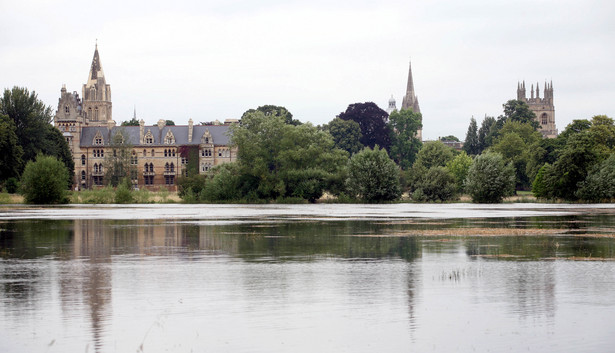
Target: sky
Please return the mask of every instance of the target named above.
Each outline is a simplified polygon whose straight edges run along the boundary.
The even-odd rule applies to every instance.
[[[130,120],[136,108],[137,117],[152,125],[160,119],[171,119],[178,125],[240,117],[246,110],[269,104],[285,106],[296,119],[316,125],[327,123],[353,103],[372,101],[385,110],[392,94],[400,109],[407,83],[408,65],[411,60],[415,90],[422,111],[424,140],[453,134],[463,140],[472,116],[480,124],[485,115],[498,117],[506,100],[516,98],[517,82],[525,80],[528,96],[531,84],[538,82],[542,93],[545,81],[553,82],[556,125],[561,132],[573,119],[585,119],[603,113],[615,119],[615,2],[608,0],[535,0],[531,1],[489,0],[374,1],[272,0],[135,1],[119,0],[89,2],[21,0],[0,2],[0,89],[20,86],[36,92],[41,100],[56,111],[62,85],[81,94],[97,43],[107,83],[111,85],[114,121]]]

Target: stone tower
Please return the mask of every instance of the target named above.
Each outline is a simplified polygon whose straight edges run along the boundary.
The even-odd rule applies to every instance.
[[[525,81],[518,83],[517,96],[517,100],[525,102],[535,114],[536,118],[540,125],[543,137],[552,138],[557,137],[558,132],[555,123],[555,112],[553,100],[553,87],[552,83],[545,83],[544,88],[544,97],[540,99],[540,91],[538,82],[536,85],[536,90],[534,90],[534,85],[531,86],[531,94],[529,100],[526,96],[526,92]]]
[[[110,85],[106,83],[105,78],[100,59],[98,50],[96,45],[94,54],[88,78],[87,83],[83,85],[82,93],[83,103],[83,112],[86,119],[86,124],[93,126],[107,126],[112,120],[112,111],[111,92]]]
[[[415,94],[411,67],[411,63],[410,63],[408,76],[407,89],[405,96],[403,97],[401,109],[410,109],[416,113],[420,113],[420,109],[418,99]],[[422,141],[422,127],[417,132],[417,138]]]

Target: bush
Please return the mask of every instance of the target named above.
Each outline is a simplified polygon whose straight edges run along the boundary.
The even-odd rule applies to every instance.
[[[16,178],[12,177],[11,177],[7,179],[5,183],[5,186],[7,193],[13,194],[17,192],[19,188],[19,182]]]
[[[399,198],[401,194],[398,168],[394,161],[389,158],[386,150],[380,149],[377,145],[373,150],[367,147],[360,152],[354,155],[350,160],[348,166],[348,192],[367,202],[377,202],[394,200]]]
[[[497,203],[502,202],[503,198],[514,194],[515,179],[515,170],[511,163],[506,164],[501,154],[497,153],[484,153],[477,157],[468,172],[468,176],[466,182],[466,189],[472,198],[473,202],[484,203]]]
[[[250,182],[246,178],[242,178],[239,173],[239,166],[235,163],[228,163],[215,167],[212,171],[212,176],[206,182],[200,197],[201,200],[213,202],[220,201],[237,201],[243,198],[242,188],[251,189],[244,186]],[[259,197],[248,193],[246,198],[255,200]]]
[[[68,202],[66,181],[68,178],[68,171],[64,164],[53,157],[41,155],[39,154],[34,162],[30,161],[25,168],[22,177],[22,185],[21,189],[26,203],[47,204],[51,204],[64,203]]]
[[[132,192],[132,186],[131,182],[129,178],[124,178],[117,188],[115,192],[115,197],[114,201],[118,204],[123,204],[134,203],[134,198]]]
[[[457,187],[453,175],[444,167],[431,167],[416,185],[416,189],[412,194],[413,199],[420,202],[429,201],[439,202],[453,200],[456,196],[456,191]]]

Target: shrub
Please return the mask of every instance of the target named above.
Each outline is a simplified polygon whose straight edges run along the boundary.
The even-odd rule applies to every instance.
[[[412,198],[416,201],[433,201],[438,202],[451,200],[455,198],[457,186],[456,187],[455,179],[451,173],[444,167],[431,167],[416,185],[416,189],[412,195]]]
[[[132,186],[131,182],[129,178],[124,178],[118,186],[115,191],[115,197],[114,201],[118,204],[123,204],[134,203],[134,198],[132,192]]]
[[[16,178],[12,177],[11,177],[6,180],[5,185],[6,191],[11,194],[13,194],[17,192],[19,188],[19,182]]]
[[[349,160],[348,169],[348,192],[367,202],[377,202],[394,200],[399,198],[401,194],[398,168],[394,161],[390,159],[386,151],[376,146],[373,150],[367,146],[360,152],[356,154]]]
[[[27,203],[46,204],[51,204],[64,203],[68,202],[66,181],[68,178],[68,171],[64,164],[53,157],[39,154],[34,162],[30,161],[25,168],[22,177],[22,192]]]
[[[466,182],[466,189],[472,198],[473,202],[484,203],[497,203],[502,202],[503,198],[514,194],[515,179],[515,170],[511,163],[506,164],[501,154],[497,153],[484,153],[477,157],[468,172],[468,176]]]
[[[615,154],[611,154],[608,159],[605,160],[590,171],[585,180],[579,184],[579,189],[575,194],[581,199],[589,201],[606,201],[615,198]]]

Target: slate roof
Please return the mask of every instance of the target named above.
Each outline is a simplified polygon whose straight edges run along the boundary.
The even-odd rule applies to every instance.
[[[151,131],[153,138],[153,144],[140,144],[140,126],[121,126],[113,127],[110,132],[108,127],[101,126],[99,127],[83,127],[80,142],[80,147],[91,147],[95,146],[93,142],[97,132],[100,132],[103,138],[104,146],[108,146],[112,136],[122,130],[128,138],[127,142],[135,147],[152,146],[169,146],[163,142],[167,132],[171,131],[175,138],[175,142],[174,146],[189,145],[197,145],[201,144],[201,138],[207,129],[209,130],[215,146],[225,145],[229,145],[230,141],[229,137],[230,131],[230,125],[193,125],[193,131],[192,142],[188,142],[188,134],[189,128],[187,125],[177,126],[166,126],[160,130],[157,125],[151,126],[144,126],[144,135]]]

